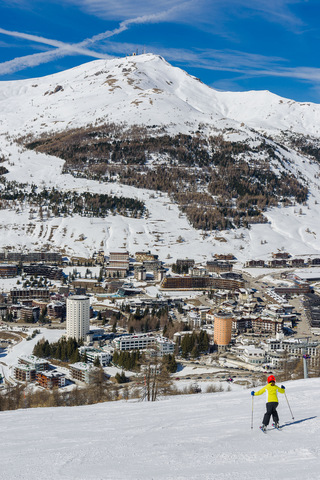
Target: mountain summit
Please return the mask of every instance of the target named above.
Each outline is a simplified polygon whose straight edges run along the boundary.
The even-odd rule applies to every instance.
[[[81,127],[90,123],[114,123],[141,124],[147,126],[161,126],[171,133],[191,133],[198,129],[199,125],[206,125],[209,132],[213,129],[235,128],[242,130],[244,125],[260,131],[275,132],[281,130],[319,136],[320,105],[294,102],[265,91],[237,92],[221,92],[214,90],[181,69],[172,66],[161,57],[151,54],[145,54],[110,60],[97,60],[63,72],[41,78],[0,83],[1,129],[20,134],[29,132],[58,131],[68,128]]]

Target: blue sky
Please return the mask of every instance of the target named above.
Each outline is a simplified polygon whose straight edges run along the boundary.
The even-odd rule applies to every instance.
[[[168,62],[183,69],[199,78],[205,83],[220,90],[244,91],[249,90],[269,90],[279,95],[299,101],[309,101],[320,103],[320,57],[319,52],[320,28],[318,24],[320,16],[320,0],[160,0],[154,1],[124,0],[0,0],[0,80],[12,80],[37,77],[57,72],[95,59],[120,57],[133,52],[150,52],[162,55]]]

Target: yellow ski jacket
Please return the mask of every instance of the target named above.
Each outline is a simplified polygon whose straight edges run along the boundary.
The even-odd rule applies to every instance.
[[[264,393],[265,392],[267,392],[268,397],[267,398],[267,402],[278,402],[278,399],[277,392],[284,394],[285,393],[285,389],[283,389],[276,385],[272,386],[271,383],[269,383],[258,391],[254,393],[256,394],[254,395],[260,395]]]

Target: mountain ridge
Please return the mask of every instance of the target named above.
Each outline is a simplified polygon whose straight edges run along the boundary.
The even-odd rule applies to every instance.
[[[0,102],[3,112],[10,113],[15,106],[21,117],[29,116],[22,127],[31,130],[48,131],[48,127],[54,130],[70,127],[70,122],[75,126],[85,126],[87,122],[98,123],[105,121],[122,122],[124,117],[127,123],[148,125],[155,123],[166,127],[173,132],[189,132],[195,129],[199,123],[221,130],[232,127],[242,131],[241,123],[247,124],[250,129],[277,131],[282,130],[291,130],[298,133],[320,135],[317,123],[320,118],[320,106],[316,104],[295,102],[278,96],[268,91],[230,92],[221,92],[213,89],[177,67],[173,67],[161,57],[151,54],[109,60],[96,60],[68,70],[44,77],[27,80],[0,82]],[[45,109],[47,128],[40,117]],[[6,104],[10,99],[14,103],[6,110]],[[9,122],[7,127],[14,130],[16,126]],[[19,102],[20,97],[24,98],[25,108]],[[4,121],[1,114],[2,125]]]

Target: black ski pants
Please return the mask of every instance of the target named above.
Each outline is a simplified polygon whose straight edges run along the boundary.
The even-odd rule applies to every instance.
[[[267,402],[266,405],[267,410],[264,416],[263,421],[263,425],[268,426],[270,420],[271,414],[274,422],[277,423],[279,422],[279,417],[277,411],[278,402]]]

